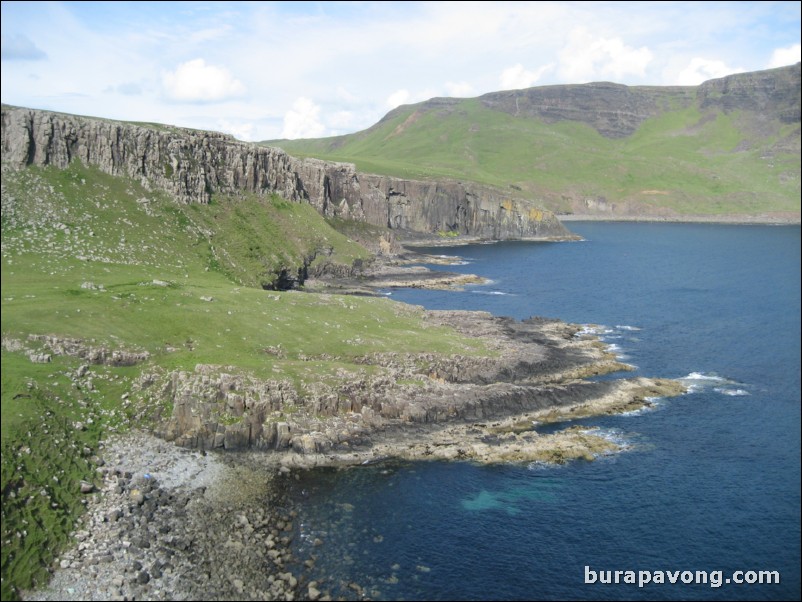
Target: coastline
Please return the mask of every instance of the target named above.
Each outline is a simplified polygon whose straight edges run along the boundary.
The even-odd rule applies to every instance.
[[[283,484],[303,470],[325,466],[349,466],[379,463],[386,459],[468,461],[482,464],[587,461],[625,449],[589,426],[571,426],[546,434],[539,433],[537,426],[589,416],[626,412],[649,405],[653,397],[683,394],[685,388],[675,381],[642,378],[593,381],[588,376],[628,370],[595,336],[578,326],[544,318],[519,322],[480,312],[426,312],[431,324],[448,324],[474,336],[492,340],[497,358],[471,361],[462,357],[439,363],[425,387],[396,386],[396,407],[389,403],[391,390],[378,391],[380,406],[373,411],[368,400],[352,418],[359,421],[359,437],[321,451],[321,440],[332,439],[343,425],[337,417],[307,424],[301,415],[292,426],[294,443],[284,450],[207,451],[186,449],[147,433],[133,432],[106,440],[101,451],[100,491],[93,494],[74,534],[75,546],[61,556],[49,586],[23,595],[26,600],[90,600],[295,599],[328,600],[327,583],[310,580],[317,556],[325,553],[325,542],[317,542],[309,559],[292,557],[295,511],[283,492]],[[376,365],[410,366],[418,360],[387,353]],[[355,598],[360,599],[359,586],[354,584]]]
[[[584,221],[618,222],[659,223],[699,223],[737,225],[801,225],[800,213],[786,214],[769,215],[765,214],[745,215],[734,214],[716,215],[686,215],[668,216],[593,214],[554,214],[561,222]]]

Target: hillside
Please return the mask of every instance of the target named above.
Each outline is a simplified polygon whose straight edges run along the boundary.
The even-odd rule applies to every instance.
[[[99,440],[130,424],[146,425],[170,418],[172,399],[142,387],[143,379],[194,371],[202,365],[237,376],[269,380],[285,391],[301,391],[275,406],[274,419],[298,411],[305,384],[339,382],[345,373],[382,374],[382,369],[365,368],[362,357],[391,347],[400,352],[436,354],[481,351],[482,345],[447,328],[423,324],[421,311],[378,298],[350,298],[261,290],[286,265],[293,266],[322,247],[328,250],[309,266],[314,271],[322,259],[345,268],[371,254],[332,229],[310,205],[290,202],[276,196],[216,196],[212,204],[180,204],[163,192],[147,190],[130,178],[114,177],[75,161],[66,168],[33,167],[22,170],[2,169],[2,374],[3,600],[13,596],[13,587],[28,587],[46,577],[45,567],[72,529],[84,499],[79,482],[94,483]],[[222,403],[218,420],[229,427],[240,422]]]
[[[470,99],[435,98],[421,103],[397,107],[371,128],[354,134],[324,139],[266,141],[294,155],[355,163],[359,171],[419,179],[445,178],[476,182],[525,196],[555,212],[615,216],[773,216],[800,219],[800,64],[777,69],[729,76],[693,87],[630,87],[609,83],[540,87],[488,94]]]

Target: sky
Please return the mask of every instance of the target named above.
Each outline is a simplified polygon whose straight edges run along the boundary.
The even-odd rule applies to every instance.
[[[473,97],[489,92],[546,85],[608,81],[630,85],[693,85],[732,73],[777,67],[800,62],[800,2],[298,2],[44,2],[2,1],[2,103],[128,121],[156,122],[229,133],[242,140],[321,137],[354,132],[367,128],[397,106],[440,96]]]

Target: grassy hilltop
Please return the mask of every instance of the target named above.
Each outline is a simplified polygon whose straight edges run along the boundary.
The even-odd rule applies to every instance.
[[[179,205],[162,193],[145,190],[134,180],[110,176],[74,161],[68,169],[31,167],[17,171],[4,168],[2,179],[2,599],[14,598],[18,589],[46,581],[46,568],[68,539],[89,493],[81,493],[81,480],[93,484],[99,441],[118,429],[147,424],[172,410],[161,400],[134,387],[143,374],[192,369],[198,364],[224,365],[229,373],[290,380],[302,391],[305,384],[342,376],[343,371],[382,370],[355,364],[355,358],[381,350],[442,353],[478,353],[482,344],[446,329],[423,326],[419,309],[380,299],[263,290],[278,269],[311,259],[310,270],[325,262],[346,267],[370,256],[366,250],[332,228],[309,204],[287,202],[279,197],[214,197],[211,204]],[[147,358],[134,366],[113,360],[115,351]],[[87,361],[87,353],[112,358],[108,361]],[[61,353],[43,337],[60,340]],[[278,413],[296,410],[288,405]]]
[[[468,99],[439,98],[395,109],[368,130],[348,135],[321,139],[268,141],[263,144],[278,146],[294,155],[355,163],[360,171],[418,179],[447,178],[474,181],[523,194],[557,213],[591,213],[652,216],[772,214],[799,217],[800,176],[799,65],[769,71],[737,75],[692,87],[628,87],[602,83],[572,86],[553,86],[495,93]]]

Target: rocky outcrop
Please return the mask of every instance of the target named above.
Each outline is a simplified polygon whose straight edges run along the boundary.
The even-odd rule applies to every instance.
[[[25,343],[17,339],[2,337],[2,348],[7,351],[24,351],[30,360],[35,363],[50,363],[52,355],[61,356],[69,356],[79,358],[91,364],[114,366],[133,366],[145,361],[151,356],[147,351],[135,351],[123,349],[110,349],[105,346],[98,346],[79,339],[65,338],[49,335],[36,335],[32,334],[27,337],[28,344],[33,344],[33,348],[27,347]]]
[[[630,369],[616,360],[594,337],[583,334],[579,327],[552,320],[532,319],[521,323],[479,312],[426,312],[431,326],[450,326],[469,336],[483,339],[493,352],[483,357],[433,354],[376,353],[356,359],[357,369],[342,369],[335,378],[298,386],[290,380],[264,380],[224,366],[198,365],[195,369],[142,375],[134,397],[144,400],[166,400],[173,411],[157,428],[157,435],[191,448],[259,449],[296,452],[304,456],[319,454],[350,454],[392,431],[411,436],[423,429],[437,429],[445,425],[471,423],[582,405],[599,399],[597,414],[616,408],[623,412],[634,408],[629,403],[646,395],[677,394],[682,387],[642,378],[635,385],[626,380],[590,381],[587,377]],[[337,358],[302,356],[299,361],[330,361]]]
[[[147,187],[163,189],[182,203],[208,203],[214,194],[236,195],[245,192],[260,194],[276,193],[291,201],[311,203],[323,216],[358,220],[377,226],[430,234],[445,233],[492,239],[568,238],[570,234],[550,212],[543,211],[530,201],[514,198],[489,188],[460,182],[425,182],[358,173],[352,164],[293,158],[280,149],[239,142],[229,135],[166,126],[150,127],[135,124],[5,106],[2,110],[2,155],[4,164],[18,169],[30,165],[65,167],[76,159],[109,174],[134,178]]]
[[[598,82],[578,85],[547,86],[486,94],[479,99],[486,107],[518,116],[535,117],[549,123],[560,121],[578,121],[589,125],[608,138],[622,138],[633,134],[644,121],[659,114],[670,106],[689,106],[694,99],[694,87],[633,87],[607,82]]]
[[[800,87],[802,83],[802,62],[792,66],[755,72],[735,74],[722,78],[707,81],[698,86],[697,99],[701,110],[713,107],[728,112],[739,110],[751,111],[766,115],[774,115],[781,121],[787,123],[800,123]]]

